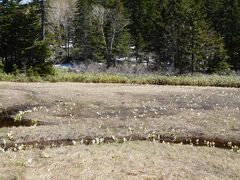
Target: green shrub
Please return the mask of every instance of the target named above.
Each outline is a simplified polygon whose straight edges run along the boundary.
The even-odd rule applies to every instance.
[[[19,75],[20,73],[18,66],[15,64],[13,64],[13,69],[12,73],[15,75]]]
[[[3,74],[5,73],[0,74],[0,81],[26,82],[71,82],[94,83],[107,83],[142,84],[164,85],[199,86],[210,86],[227,87],[231,87],[240,88],[240,76],[234,75],[228,75],[230,76],[222,75],[205,75],[199,76],[201,75],[193,76],[171,76],[149,75],[142,75],[138,76],[132,75],[126,75],[104,74],[81,74],[62,72],[58,71],[53,75],[40,76],[30,69],[27,72],[31,75],[26,77],[25,76],[9,74]]]
[[[0,73],[3,73],[4,71],[4,65],[0,60]]]
[[[55,75],[56,73],[56,72],[52,64],[53,63],[42,63],[40,64],[35,66],[33,69],[34,72],[41,76],[51,75]]]

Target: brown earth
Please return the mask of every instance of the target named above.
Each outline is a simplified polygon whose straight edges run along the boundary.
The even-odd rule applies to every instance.
[[[137,85],[90,84],[72,83],[16,83],[0,82],[0,122],[5,123],[15,119],[19,111],[30,111],[22,114],[19,123],[20,127],[12,127],[16,122],[7,124],[11,127],[0,127],[0,146],[4,149],[24,149],[34,147],[44,148],[48,146],[77,144],[81,142],[89,145],[104,138],[103,142],[122,142],[126,140],[152,140],[199,145],[217,146],[223,148],[231,148],[236,145],[240,145],[240,89],[228,88],[159,86],[146,85],[142,86]],[[132,171],[125,173],[125,178],[157,178],[156,174],[162,170],[157,171],[158,163],[162,164],[163,172],[159,178],[175,179],[192,177],[197,174],[191,166],[197,157],[209,158],[209,168],[200,170],[205,171],[200,177],[206,177],[208,172],[211,178],[229,177],[233,178],[239,177],[240,173],[234,163],[240,160],[238,153],[213,148],[197,147],[184,147],[177,145],[167,145],[142,142],[129,143],[117,145],[83,146],[79,146],[80,149],[87,149],[98,157],[97,152],[99,147],[102,159],[98,159],[96,163],[102,164],[98,160],[105,161],[107,155],[104,151],[110,151],[121,154],[125,148],[129,148],[129,154],[139,153],[142,157],[147,157],[148,153],[143,149],[150,148],[149,157],[159,153],[164,160],[158,159],[156,163],[144,158],[145,164],[152,163],[153,169],[149,175],[145,176],[150,170],[146,170],[142,175],[137,172],[138,166]],[[60,147],[67,155],[67,159],[53,159],[54,163],[63,162],[63,167],[70,167],[69,163],[79,153],[92,159],[88,152],[78,152],[77,147]],[[214,151],[224,158],[219,162],[219,166],[224,160],[225,166],[221,175],[216,175],[217,171],[214,170],[217,160]],[[13,156],[34,157],[36,152],[46,150],[27,150],[23,152],[7,152]],[[182,167],[178,164],[180,169],[175,169],[173,157],[182,158]],[[87,179],[95,177],[82,174],[75,176],[68,176],[67,179],[76,179],[82,177]],[[10,166],[12,161],[11,157],[5,157],[0,154],[0,158],[6,159],[5,169]],[[188,165],[184,166],[184,158],[188,153],[192,153]],[[22,174],[23,176],[27,174],[29,167],[20,167],[13,165],[13,167],[21,170],[26,169]],[[36,166],[41,168],[45,162],[44,158],[38,162],[35,162]],[[32,122],[36,126],[20,126],[25,122]],[[54,170],[55,176],[45,176],[51,179],[57,179],[58,171]],[[50,153],[58,153],[59,149],[46,149]],[[233,164],[232,173],[227,167],[231,166],[229,160],[230,158]],[[8,178],[9,171],[4,171],[2,177]],[[44,179],[44,170],[39,170],[40,176]],[[106,163],[99,169],[112,167]],[[122,173],[112,173],[113,179]],[[169,155],[171,160],[164,166],[166,160]],[[182,154],[177,154],[178,148],[182,148]],[[94,169],[93,176],[101,172]],[[120,168],[120,164],[115,164],[116,168]],[[104,175],[96,177],[106,177],[107,170]],[[132,177],[131,173],[135,173],[137,177]],[[168,152],[172,147],[175,152]],[[171,171],[170,165],[177,172]],[[123,159],[119,159],[119,163],[123,163]],[[13,176],[20,177],[16,172]],[[236,152],[240,149],[233,147]],[[204,159],[202,165],[207,164]],[[121,157],[127,159],[127,155]],[[131,164],[129,160],[125,162]]]

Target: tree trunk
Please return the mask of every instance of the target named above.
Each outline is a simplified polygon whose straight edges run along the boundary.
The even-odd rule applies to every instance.
[[[194,36],[195,36],[194,33],[194,26],[192,23],[192,37],[191,42],[192,50],[191,65],[191,73],[193,76],[194,72],[194,66],[195,60],[194,47],[195,49]]]
[[[45,5],[44,0],[41,0],[40,4],[41,14],[41,22],[42,36],[42,40],[45,39]]]

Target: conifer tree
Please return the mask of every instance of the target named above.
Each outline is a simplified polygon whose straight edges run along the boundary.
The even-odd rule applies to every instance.
[[[45,61],[50,55],[49,45],[47,40],[41,40],[41,24],[38,4],[34,1],[33,3],[25,5],[22,4],[18,1],[11,0],[9,1],[3,1],[0,3],[1,7],[0,16],[0,57],[2,57],[4,66],[6,72],[13,72],[17,70],[26,74],[29,68],[33,68],[37,73],[42,74],[48,73],[52,66]],[[48,72],[45,72],[46,69]]]
[[[116,58],[125,54],[128,53],[129,45],[129,40],[130,38],[126,28],[129,21],[123,5],[120,0],[116,0],[110,1],[108,0],[96,1],[77,0],[77,10],[75,14],[75,51],[77,50],[80,55],[80,58],[85,61],[90,60],[101,62],[105,62],[108,67],[116,65]]]
[[[204,7],[207,11],[208,17],[212,21],[212,25],[217,32],[223,37],[226,49],[227,49],[228,56],[230,57],[230,63],[233,69],[238,70],[240,70],[240,33],[239,35],[240,29],[240,1],[238,0],[204,0]]]

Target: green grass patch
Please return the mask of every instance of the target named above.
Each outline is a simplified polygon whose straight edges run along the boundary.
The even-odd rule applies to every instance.
[[[217,75],[206,75],[184,76],[173,76],[151,75],[129,75],[109,74],[103,73],[97,74],[91,73],[85,73],[81,74],[64,72],[59,72],[55,75],[51,75],[43,77],[37,76],[30,76],[30,77],[18,75],[12,75],[0,73],[0,81],[21,82],[70,82],[93,83],[110,83],[133,84],[141,84],[164,85],[188,86],[205,86],[226,87],[231,87],[240,88],[240,76],[234,75],[225,76]]]

